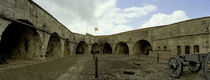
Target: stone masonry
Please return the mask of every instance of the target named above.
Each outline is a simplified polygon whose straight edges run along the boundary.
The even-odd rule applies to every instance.
[[[161,58],[168,58],[173,55],[177,55],[199,53],[206,53],[210,51],[209,44],[210,46],[210,37],[209,33],[210,23],[210,17],[206,17],[180,22],[173,24],[142,29],[135,30],[116,34],[110,35],[101,36],[85,35],[74,33],[69,30],[62,24],[54,18],[54,17],[31,0],[1,0],[0,3],[0,53],[0,57],[8,59],[24,59],[28,60],[35,59],[42,59],[44,60],[50,57],[62,57],[71,55],[82,54],[91,54],[95,53],[102,54],[126,54],[132,56],[147,55],[151,56],[155,56],[159,53]]]

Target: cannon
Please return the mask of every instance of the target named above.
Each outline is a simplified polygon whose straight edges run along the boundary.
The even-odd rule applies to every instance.
[[[168,72],[170,75],[171,76],[175,78],[176,78],[180,77],[183,71],[183,67],[188,67],[189,70],[194,73],[198,72],[202,69],[200,68],[203,68],[204,73],[207,80],[210,80],[210,51],[209,53],[205,53],[203,54],[199,53],[191,54],[173,56],[169,59],[168,64]]]

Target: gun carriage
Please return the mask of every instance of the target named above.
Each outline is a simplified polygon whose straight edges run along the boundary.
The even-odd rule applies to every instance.
[[[188,68],[191,72],[195,73],[200,71],[203,65],[203,69],[206,79],[209,80],[210,80],[210,53],[200,54],[202,53],[196,53],[194,54],[189,54],[177,56],[173,56],[169,59],[168,66],[168,71],[171,76],[175,78],[176,78],[180,77],[183,71],[183,67],[188,67]]]

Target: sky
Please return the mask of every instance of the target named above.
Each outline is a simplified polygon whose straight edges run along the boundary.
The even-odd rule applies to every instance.
[[[192,19],[203,17],[210,16],[210,4],[209,6],[210,0],[32,0],[35,2],[47,11],[52,15],[60,22],[66,26],[69,30],[76,33],[83,34],[89,33],[95,35],[109,35],[132,30],[152,27],[171,24],[187,20]],[[95,31],[96,26],[98,29],[98,31]]]

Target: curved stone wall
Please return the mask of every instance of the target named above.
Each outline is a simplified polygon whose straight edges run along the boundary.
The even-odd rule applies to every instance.
[[[77,53],[82,53],[89,54],[93,53],[106,54],[118,54],[124,53],[133,56],[143,55],[156,56],[160,53],[160,57],[164,58],[168,58],[173,55],[193,54],[198,52],[201,53],[206,53],[210,51],[209,44],[210,46],[210,37],[209,33],[210,23],[210,17],[206,17],[185,21],[169,25],[160,26],[149,28],[130,31],[112,35],[102,36],[84,35],[73,33],[58,21],[51,15],[32,1],[30,0],[1,0],[0,3],[0,48],[1,52],[0,54],[1,58],[10,58],[33,59],[45,59],[49,57],[61,57],[65,56],[74,55]],[[27,33],[20,33],[20,35],[15,34],[24,30]],[[10,51],[3,48],[12,47],[14,48],[9,48],[11,52],[7,52]],[[11,41],[14,37],[18,41]],[[13,29],[9,29],[13,23]],[[4,46],[9,43],[9,46]],[[17,53],[15,55],[12,53]]]

